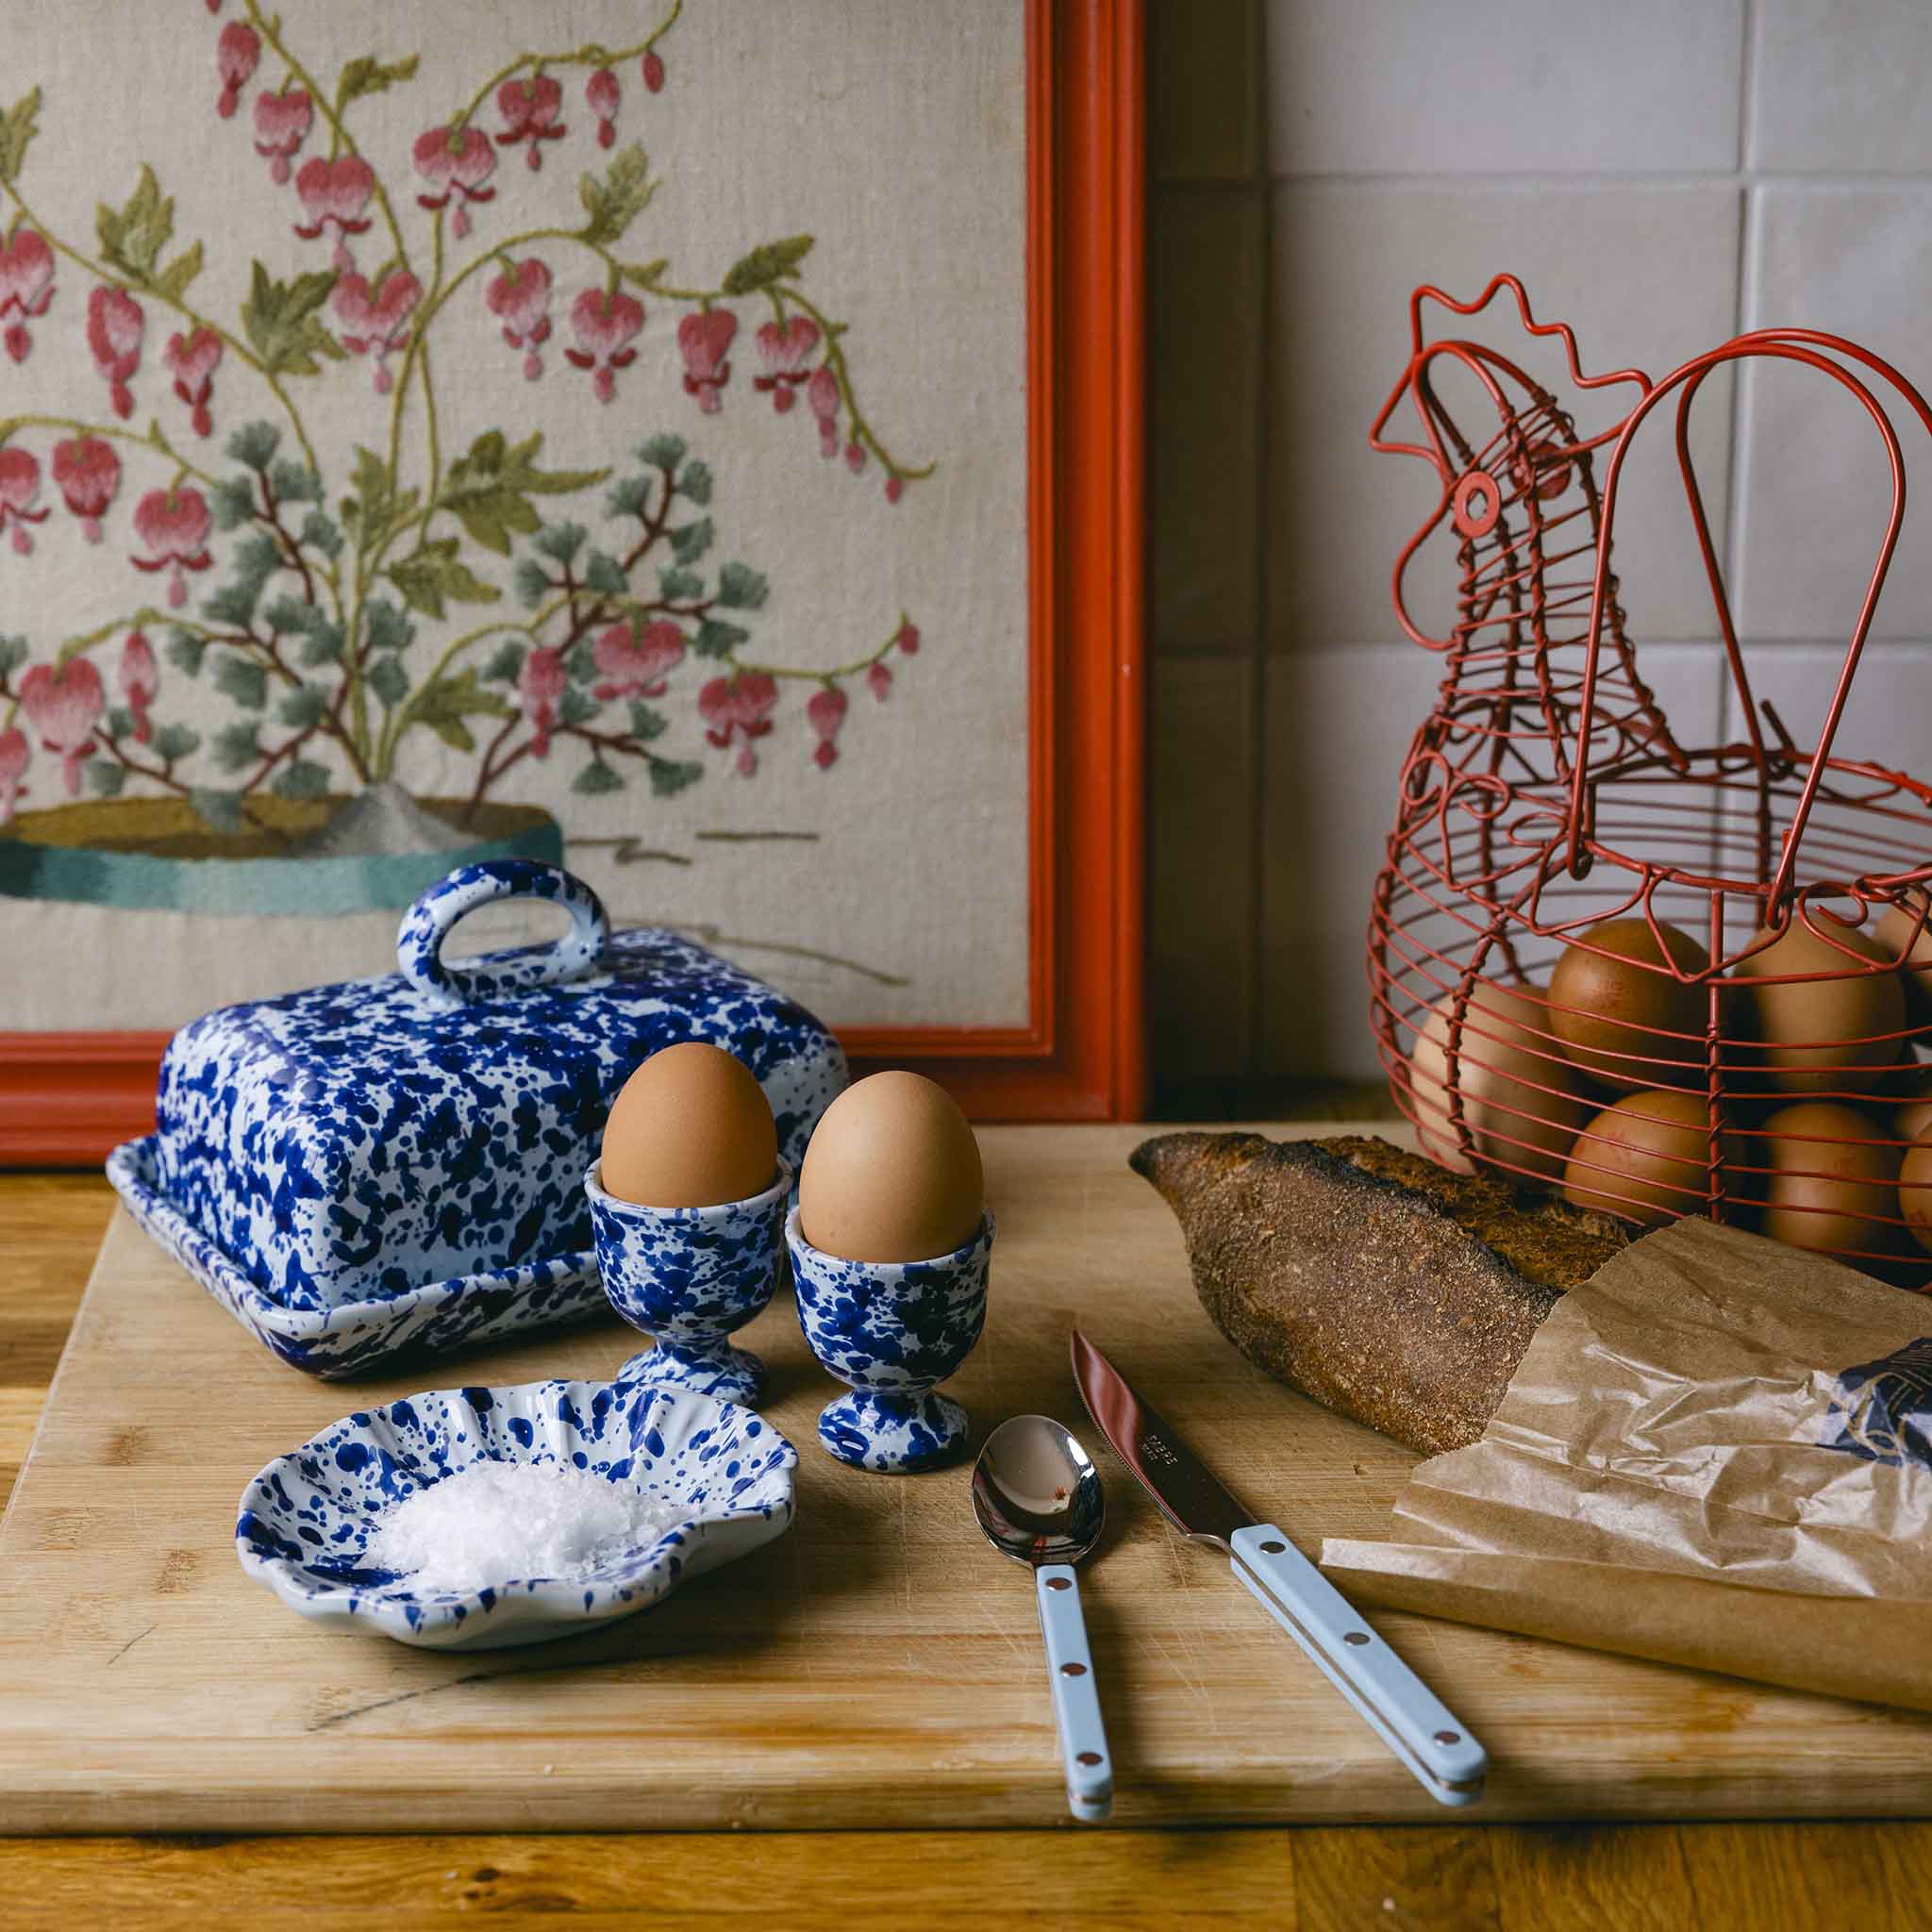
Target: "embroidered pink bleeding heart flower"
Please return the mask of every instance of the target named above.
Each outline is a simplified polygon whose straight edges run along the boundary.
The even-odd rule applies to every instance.
[[[637,350],[629,345],[644,325],[643,304],[627,294],[591,289],[583,291],[573,303],[570,321],[579,346],[564,350],[566,358],[574,366],[593,372],[592,387],[599,400],[608,403],[614,395],[614,372],[626,367],[636,359]]]
[[[721,308],[686,314],[678,323],[677,337],[685,366],[683,385],[686,393],[697,397],[702,413],[717,413],[722,408],[721,392],[730,375],[728,353],[738,326],[736,315],[729,309]]]
[[[829,768],[839,758],[836,741],[847,712],[847,700],[842,691],[835,686],[827,686],[815,692],[807,705],[808,719],[819,741],[813,752],[813,761],[822,770]]]
[[[208,405],[211,394],[213,374],[222,358],[223,342],[210,329],[197,326],[187,338],[178,333],[172,335],[163,352],[163,362],[175,378],[174,388],[176,397],[191,407],[192,427],[204,439],[211,433],[213,425]]]
[[[597,137],[599,147],[608,148],[614,144],[616,134],[615,119],[621,104],[621,92],[617,75],[607,65],[592,74],[586,86],[586,102],[599,122]]]
[[[844,450],[844,460],[849,471],[856,475],[864,469],[867,458],[866,452],[859,442],[855,439],[847,441]]]
[[[212,520],[206,500],[195,489],[185,487],[152,490],[140,500],[134,510],[135,532],[150,555],[131,559],[137,569],[149,573],[170,572],[168,601],[171,608],[180,608],[188,599],[184,573],[208,571],[212,561],[207,546]]]
[[[222,118],[231,118],[236,112],[242,90],[252,76],[258,62],[261,43],[258,36],[253,27],[242,22],[232,22],[223,27],[217,41],[216,64],[222,86],[216,110]]]
[[[557,121],[562,99],[560,84],[550,75],[539,75],[526,81],[512,78],[497,89],[496,103],[506,126],[496,137],[498,146],[509,147],[527,142],[526,163],[533,171],[541,167],[541,142],[562,139],[567,129]]]
[[[305,240],[318,239],[331,226],[336,232],[333,264],[346,274],[356,266],[345,238],[366,232],[371,224],[367,209],[376,183],[370,164],[356,155],[345,155],[332,160],[316,156],[304,162],[295,175],[295,187],[307,220],[293,225],[293,233]]]
[[[553,276],[540,258],[528,258],[519,264],[507,261],[503,271],[485,287],[486,302],[491,313],[502,323],[504,340],[510,347],[526,349],[523,369],[525,378],[534,380],[542,374],[542,358],[537,351],[552,333],[548,312]]]
[[[15,726],[0,732],[0,824],[8,822],[14,814],[17,799],[26,789],[22,782],[31,759],[31,747],[26,735]]]
[[[866,671],[866,681],[875,699],[883,703],[889,696],[892,686],[892,672],[882,660],[874,662]]]
[[[292,158],[305,142],[313,122],[312,98],[307,91],[290,84],[277,93],[265,90],[257,95],[253,108],[256,153],[270,160],[271,179],[277,185],[286,185],[291,180]]]
[[[519,672],[517,685],[522,709],[532,728],[531,753],[539,758],[548,758],[556,718],[556,705],[568,687],[569,676],[560,647],[541,646],[530,651]]]
[[[129,633],[125,643],[117,674],[117,686],[134,719],[134,738],[138,743],[147,744],[151,736],[150,703],[158,687],[158,672],[156,658],[148,641],[140,630]]]
[[[774,726],[770,715],[777,701],[776,681],[767,674],[744,671],[734,675],[715,677],[701,688],[698,698],[700,715],[707,724],[706,739],[713,746],[724,750],[741,738],[734,767],[741,776],[751,776],[758,769],[754,741],[770,733]]]
[[[838,422],[841,398],[838,378],[828,365],[821,364],[812,374],[806,386],[807,400],[813,412],[819,432],[822,457],[829,458],[836,456],[840,442]]]
[[[406,270],[391,271],[373,296],[366,279],[357,273],[344,275],[336,283],[331,298],[333,310],[343,331],[340,341],[354,354],[374,356],[375,364],[374,385],[376,393],[389,394],[394,382],[387,365],[387,356],[403,346],[408,335],[408,319],[421,296],[421,283]]]
[[[96,370],[110,385],[110,405],[123,420],[131,415],[135,403],[128,380],[138,369],[144,330],[144,315],[139,304],[121,288],[103,285],[90,291],[86,334]]]
[[[52,454],[52,472],[69,512],[81,520],[82,532],[87,541],[98,544],[103,536],[101,519],[112,502],[121,479],[121,463],[110,443],[96,437],[84,437],[57,443]]]
[[[902,623],[894,636],[893,641],[904,654],[909,656],[918,654],[921,643],[921,631],[908,618],[902,618]]]
[[[106,708],[100,673],[88,658],[78,656],[60,667],[36,665],[26,672],[20,686],[20,703],[31,729],[46,750],[62,758],[65,790],[71,797],[79,791],[82,763],[92,747],[94,729]]]
[[[496,165],[495,152],[487,134],[473,126],[454,128],[440,125],[425,131],[415,142],[412,152],[416,170],[431,186],[431,192],[417,194],[418,205],[433,211],[455,202],[451,231],[458,240],[467,237],[471,230],[468,204],[492,201],[496,189],[488,184]]]
[[[659,620],[643,626],[641,633],[634,633],[631,623],[619,623],[603,631],[592,648],[595,664],[604,680],[593,688],[593,694],[600,702],[632,694],[655,698],[665,694],[667,675],[682,661],[686,651],[685,639],[675,624]]]
[[[10,318],[3,335],[7,352],[16,363],[23,361],[31,349],[31,336],[25,323],[44,313],[54,297],[55,257],[46,240],[35,229],[23,225],[16,230],[9,242],[0,244],[0,318]]]
[[[27,451],[15,446],[0,447],[0,529],[11,528],[11,548],[18,554],[28,555],[34,546],[28,525],[43,522],[51,512],[45,508],[35,508],[41,486],[41,467],[38,459]]]
[[[654,50],[645,52],[641,62],[641,75],[646,90],[653,94],[660,92],[665,85],[666,75],[665,62]]]
[[[807,366],[822,337],[818,325],[807,316],[792,316],[783,327],[774,322],[762,325],[755,331],[755,341],[764,372],[753,377],[755,391],[772,392],[774,408],[783,414],[795,407],[797,390],[807,383],[810,372]]]
[[[897,473],[888,476],[884,488],[884,493],[888,504],[895,504],[901,500],[904,489],[904,480]]]

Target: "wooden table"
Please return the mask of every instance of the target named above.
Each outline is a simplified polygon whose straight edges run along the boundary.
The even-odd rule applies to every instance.
[[[983,1926],[995,1912],[1012,1924],[1106,1926],[1473,1926],[1528,1932],[1616,1928],[1892,1926],[1922,1924],[1932,1889],[1932,1824],[1690,1824],[1591,1827],[1457,1825],[1205,1832],[833,1834],[691,1840],[621,1837],[0,1840],[0,1920],[44,1928],[175,1919],[393,1929],[479,1913],[631,1925],[645,1912],[665,1929],[742,1912],[807,1927],[868,1924],[866,1902],[892,1901],[894,1918],[931,1927]],[[93,1175],[0,1175],[0,1500],[17,1474],[113,1197]]]

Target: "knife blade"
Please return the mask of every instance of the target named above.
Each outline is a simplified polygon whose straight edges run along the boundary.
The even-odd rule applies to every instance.
[[[1086,1337],[1074,1328],[1070,1342],[1074,1379],[1092,1421],[1170,1522],[1189,1539],[1212,1544],[1229,1555],[1234,1573],[1434,1798],[1445,1806],[1465,1806],[1481,1797],[1488,1762],[1484,1749],[1275,1524],[1256,1521]]]

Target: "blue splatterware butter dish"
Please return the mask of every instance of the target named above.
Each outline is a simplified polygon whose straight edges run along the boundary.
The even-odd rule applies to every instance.
[[[632,1068],[666,1044],[702,1040],[731,1052],[756,1075],[774,1112],[780,1157],[795,1170],[821,1112],[846,1084],[844,1057],[829,1031],[809,1013],[705,948],[664,928],[612,931],[595,892],[574,874],[539,861],[508,858],[461,866],[423,895],[402,920],[395,973],[219,1009],[176,1032],[162,1058],[155,1133],[115,1150],[108,1176],[142,1226],[282,1359],[332,1378],[370,1370],[408,1351],[441,1351],[587,1316],[605,1307],[582,1175],[596,1157],[607,1112]],[[441,946],[458,919],[490,902],[527,896],[557,903],[573,921],[564,939],[446,965]]]
[[[746,1410],[694,1392],[617,1382],[561,1381],[431,1391],[346,1417],[260,1471],[242,1496],[235,1541],[242,1568],[300,1614],[326,1626],[436,1648],[494,1648],[555,1639],[647,1608],[687,1580],[775,1539],[792,1521],[797,1451],[771,1424]],[[390,1512],[431,1486],[479,1467],[579,1472],[653,1507],[652,1527],[570,1574],[520,1574],[516,1557],[494,1581],[438,1590],[371,1557]]]

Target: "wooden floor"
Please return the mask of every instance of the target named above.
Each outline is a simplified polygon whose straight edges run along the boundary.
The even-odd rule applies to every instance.
[[[781,1926],[860,1927],[891,1920],[933,1931],[991,1924],[1109,1927],[1468,1927],[1529,1932],[1856,1927],[1860,1932],[1925,1924],[1932,1901],[1932,1824],[1688,1824],[1612,1827],[1366,1827],[1171,1833],[936,1833],[663,1839],[618,1837],[0,1840],[0,1923],[25,1929],[195,1922],[390,1932],[467,1917],[671,1928],[745,1916]],[[17,1475],[113,1196],[95,1175],[0,1175],[0,1501]]]

